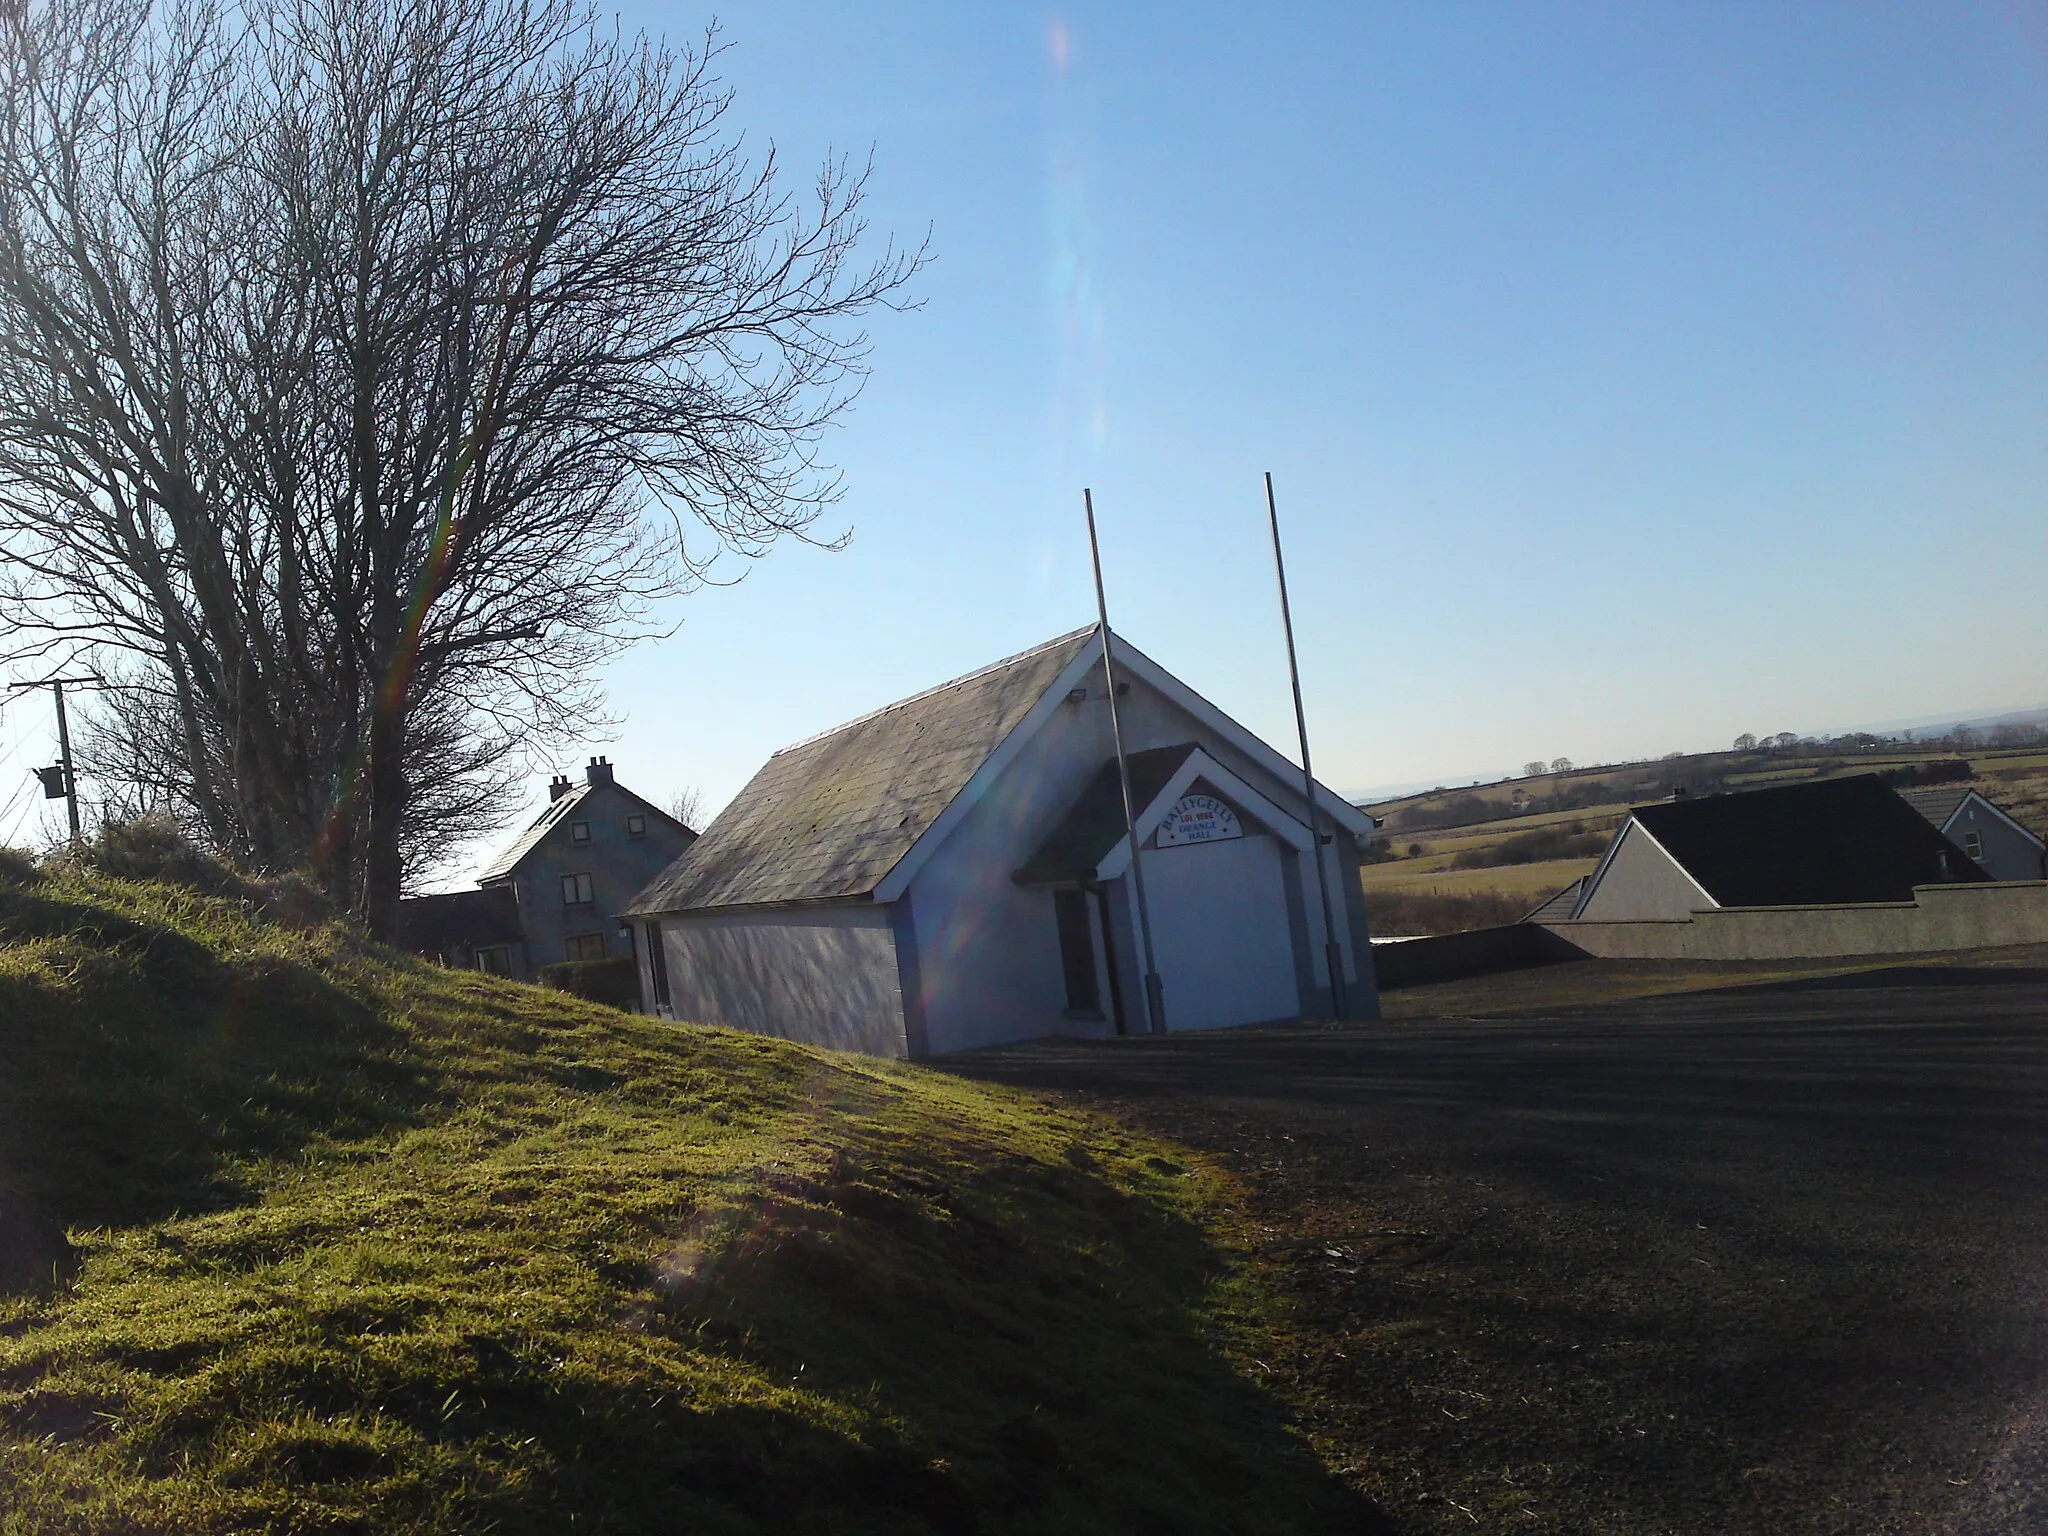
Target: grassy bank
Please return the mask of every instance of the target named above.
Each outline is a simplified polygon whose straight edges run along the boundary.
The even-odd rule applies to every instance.
[[[1336,1528],[1356,1511],[1239,1374],[1220,1308],[1244,1308],[1208,1237],[1221,1177],[1161,1143],[1008,1091],[730,1032],[673,1028],[550,993],[401,960],[330,929],[287,932],[238,903],[75,875],[0,888],[0,1181],[20,1209],[70,1232],[77,1261],[0,1300],[0,1530],[14,1533],[290,1531],[1220,1531]]]

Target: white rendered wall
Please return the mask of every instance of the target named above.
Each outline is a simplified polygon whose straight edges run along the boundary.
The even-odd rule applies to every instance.
[[[1147,878],[1167,1017],[1171,1029],[1203,1029],[1298,1018],[1302,1011],[1279,847],[1271,836],[1249,833],[1239,839],[1155,850],[1147,856]]]
[[[1626,822],[1617,846],[1578,916],[1586,920],[1684,920],[1695,910],[1710,909],[1717,905],[1636,821]]]
[[[1050,889],[1018,886],[1011,878],[1070,808],[1110,753],[1106,708],[1100,701],[1059,707],[922,867],[909,887],[928,1050],[940,1054],[1059,1033],[1111,1034],[1114,1024],[1069,1019]],[[1118,956],[1134,1032],[1142,1030],[1141,972],[1128,954]],[[1104,1013],[1110,1004],[1099,922],[1092,921]]]
[[[1992,879],[1999,881],[2030,881],[2048,877],[2048,869],[2044,869],[2041,846],[2017,830],[2001,816],[1980,806],[1967,797],[1942,831],[1954,842],[1967,850],[1966,835],[1973,831],[1979,835],[1981,852],[1976,861]]]
[[[1060,705],[918,872],[909,887],[929,1051],[939,1054],[1058,1033],[1108,1034],[1114,1026],[1068,1019],[1050,890],[1017,886],[1010,877],[1039,846],[1113,752],[1100,668],[1089,673],[1087,702]],[[1275,778],[1139,680],[1119,701],[1126,750],[1133,752],[1194,741],[1225,767],[1286,810],[1301,806],[1301,781]],[[1318,983],[1326,986],[1324,927],[1312,863],[1296,860],[1307,944]],[[1116,955],[1131,1032],[1144,1031],[1143,964],[1133,944],[1121,944]],[[1348,980],[1358,976],[1349,921],[1338,921],[1338,942]],[[1334,897],[1342,888],[1341,862],[1333,846],[1323,851]],[[1147,881],[1156,864],[1184,849],[1145,851]],[[1102,935],[1095,921],[1098,973],[1103,969]],[[1100,984],[1106,1013],[1110,999],[1106,975]],[[1284,1017],[1299,1014],[1298,990]],[[1168,1022],[1180,1027],[1171,999]]]
[[[837,906],[661,919],[672,1015],[680,1021],[725,1025],[829,1047],[898,1058],[908,1054],[895,942],[886,908]]]
[[[1120,700],[1126,748],[1131,752],[1194,740],[1220,764],[1284,810],[1306,820],[1300,773],[1276,777],[1143,683],[1133,680],[1131,693]],[[1325,927],[1314,865],[1304,856],[1297,866],[1313,975],[1318,986],[1328,988]],[[1346,981],[1356,983],[1358,974],[1353,938],[1342,904],[1344,872],[1334,842],[1321,848],[1325,876],[1337,914],[1336,930],[1341,963]],[[1147,877],[1161,850],[1146,850]],[[1102,758],[1110,754],[1104,713]],[[1103,710],[1103,705],[1092,702],[1085,709]],[[1325,817],[1325,833],[1336,830]]]

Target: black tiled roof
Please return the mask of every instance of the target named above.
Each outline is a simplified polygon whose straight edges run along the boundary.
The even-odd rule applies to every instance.
[[[1720,905],[1729,907],[1911,901],[1914,885],[1977,882],[1987,878],[1968,857],[1874,774],[1634,807],[1632,815]]]

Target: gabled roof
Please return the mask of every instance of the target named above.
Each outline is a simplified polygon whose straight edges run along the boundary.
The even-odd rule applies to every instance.
[[[1894,791],[1936,828],[1944,828],[1972,792],[1968,786],[1944,785],[1899,789]]]
[[[629,904],[633,912],[657,912],[869,897],[1093,637],[1093,628],[1079,630],[837,727],[775,754],[689,849]]]
[[[393,943],[415,953],[437,955],[462,947],[473,949],[517,942],[523,937],[518,910],[511,888],[502,886],[404,899],[400,901]]]
[[[1569,920],[1576,910],[1580,896],[1592,875],[1582,875],[1550,897],[1520,920],[1526,923],[1540,923]]]
[[[1091,878],[1107,853],[1126,835],[1125,810],[1117,763],[1114,757],[1106,761],[1065,817],[1013,877],[1023,885]],[[1193,742],[1132,753],[1128,757],[1133,814],[1142,814],[1198,746]]]
[[[1977,865],[1875,775],[1864,775],[1635,807],[1630,813],[1715,901],[1725,907],[1911,901],[1915,885],[1978,882],[1986,878]]]
[[[476,879],[480,886],[508,879],[520,864],[549,833],[566,819],[574,808],[588,799],[600,788],[610,789],[650,814],[695,837],[695,833],[668,813],[611,779],[602,784],[581,783],[572,786],[545,807],[532,823]]]
[[[476,877],[481,886],[510,876],[517,866],[568,813],[590,793],[594,786],[585,783],[575,785],[550,803],[540,814],[499,856],[492,864]]]

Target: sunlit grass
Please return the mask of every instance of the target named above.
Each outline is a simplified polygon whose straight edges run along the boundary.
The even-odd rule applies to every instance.
[[[1219,1174],[1163,1144],[1026,1096],[921,1070],[725,1031],[673,1026],[364,948],[338,930],[286,933],[242,907],[160,889],[70,878],[0,891],[0,1178],[72,1231],[83,1265],[41,1293],[0,1298],[0,1530],[7,1532],[746,1530],[1287,1530],[1313,1528],[1343,1500],[1231,1363],[1241,1350],[1220,1309],[1257,1307],[1212,1242],[1229,1190]]]

